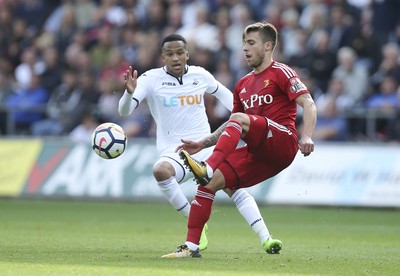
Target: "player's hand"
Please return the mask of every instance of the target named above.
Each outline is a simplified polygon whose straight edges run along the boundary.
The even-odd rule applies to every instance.
[[[307,156],[311,154],[314,150],[314,143],[310,137],[303,137],[299,142],[299,148],[301,152],[304,156]]]
[[[134,90],[136,89],[137,83],[137,70],[134,70],[133,72],[132,66],[129,66],[129,68],[124,74],[124,83],[125,87],[128,92],[128,93],[133,94]]]
[[[184,144],[179,145],[176,149],[177,152],[183,149],[183,150],[187,151],[190,154],[194,154],[198,152],[203,149],[203,145],[199,142],[195,142],[195,141],[181,139],[181,142]]]

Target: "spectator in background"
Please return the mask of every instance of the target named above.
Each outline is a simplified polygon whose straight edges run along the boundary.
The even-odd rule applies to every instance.
[[[308,67],[310,74],[315,80],[317,84],[322,90],[326,91],[329,81],[336,66],[336,57],[335,52],[331,51],[329,47],[330,43],[330,38],[327,32],[323,30],[315,32],[315,48],[312,48],[308,56],[310,63]]]
[[[55,136],[67,133],[67,130],[71,128],[76,124],[74,121],[74,112],[77,107],[78,106],[82,96],[82,92],[78,87],[78,77],[76,73],[71,70],[64,70],[62,77],[62,82],[51,94],[46,106],[46,113],[47,117],[34,123],[32,126],[31,131],[34,136]]]
[[[34,75],[39,75],[43,73],[45,68],[44,62],[38,59],[38,54],[35,48],[33,46],[24,49],[21,54],[21,62],[15,69],[15,78],[17,82],[18,86],[19,86],[23,89],[25,89],[32,85],[32,79]]]
[[[166,12],[167,6],[165,1],[161,0],[150,0],[146,7],[146,15],[143,19],[142,24],[142,29],[148,31],[162,32],[163,28],[167,25],[166,16]]]
[[[218,37],[218,30],[214,24],[209,21],[209,10],[206,4],[201,2],[197,2],[197,9],[195,14],[196,22],[194,26],[183,25],[183,27],[177,30],[177,33],[187,38],[188,44],[192,44],[200,49],[205,49],[212,52],[217,52],[220,48]]]
[[[75,10],[73,4],[67,4],[63,10],[61,23],[59,29],[56,33],[54,33],[56,39],[56,43],[57,47],[60,52],[64,52],[73,38],[78,29],[75,13]]]
[[[293,43],[298,45],[298,51],[292,54],[290,58],[288,58],[287,63],[293,67],[295,67],[304,70],[309,70],[309,67],[312,61],[310,57],[311,53],[308,48],[307,43],[307,35],[306,31],[301,28],[299,28],[295,30],[294,35],[291,42],[289,43]]]
[[[325,4],[323,0],[310,0],[308,4],[304,6],[301,12],[299,20],[299,23],[301,27],[312,35],[311,33],[317,28],[321,28],[324,27],[320,24],[324,24],[324,23],[328,17],[329,10],[327,4]]]
[[[39,32],[48,15],[50,10],[53,8],[52,3],[48,3],[44,0],[30,0],[28,1],[15,1],[13,12],[15,17],[23,19],[27,24],[29,26],[29,30],[30,34],[34,35]],[[52,2],[51,0],[47,2]]]
[[[122,54],[124,59],[130,64],[134,64],[137,58],[137,50],[138,46],[137,37],[137,31],[133,30],[133,29],[128,27],[124,27],[121,32],[120,35],[120,44],[116,46]]]
[[[397,97],[399,105],[396,107],[395,111],[395,115],[388,120],[388,124],[387,129],[388,133],[387,134],[387,141],[392,142],[400,142],[400,84],[397,89]]]
[[[12,94],[11,94],[5,99],[5,103],[7,107],[11,112],[12,115],[15,122],[15,128],[16,134],[22,134],[29,135],[31,134],[30,129],[33,124],[43,118],[45,113],[45,105],[48,99],[48,92],[42,85],[41,80],[39,75],[33,74],[30,78],[30,84],[26,87],[22,87],[17,90]]]
[[[99,28],[97,32],[97,40],[95,44],[90,48],[89,53],[91,61],[95,70],[95,72],[99,72],[106,64],[113,50],[112,24],[111,26],[108,22],[104,22]]]
[[[384,44],[388,42],[389,37],[393,34],[396,27],[399,22],[400,18],[400,1],[396,0],[386,0],[384,1],[371,1],[370,8],[371,6],[372,16],[371,21],[372,27],[376,35],[377,40],[375,41],[379,46],[380,49]]]
[[[173,2],[172,4],[171,2],[167,10],[166,26],[163,29],[163,34],[175,33],[178,29],[182,27],[183,23],[182,25],[183,8],[182,4],[178,2]]]
[[[371,109],[383,115],[383,117],[378,117],[377,122],[377,129],[380,139],[387,140],[389,132],[389,128],[388,130],[390,120],[394,117],[398,110],[400,106],[400,101],[399,96],[397,93],[398,87],[398,82],[391,76],[387,76],[383,78],[383,79],[379,87],[379,91],[370,97],[366,102],[366,107]]]
[[[343,7],[339,5],[335,5],[330,7],[329,16],[329,23],[326,29],[329,37],[329,51],[334,52],[341,48],[349,45],[351,35],[354,22],[350,21],[348,16],[347,16]]]
[[[357,57],[355,51],[349,47],[344,47],[338,50],[337,57],[338,65],[334,70],[332,76],[334,78],[342,80],[344,84],[344,95],[350,97],[355,105],[361,105],[366,96],[367,90],[369,83],[368,72],[366,68],[361,65],[357,63]]]
[[[376,41],[376,36],[372,28],[369,17],[370,16],[368,11],[362,12],[362,17],[361,21],[354,29],[350,39],[349,46],[354,49],[359,59],[360,63],[364,65],[368,69],[369,73],[375,71],[379,63],[380,57],[380,49]]]
[[[15,84],[12,80],[11,74],[8,74],[4,69],[0,69],[0,135],[3,135],[8,134],[8,129],[13,126],[8,125],[9,117],[9,112],[8,114],[7,109],[4,105],[6,100],[9,96],[10,95],[14,93],[15,89]]]
[[[293,56],[299,53],[303,49],[299,49],[303,46],[298,43],[293,43],[293,39],[297,36],[297,32],[300,27],[298,23],[299,18],[299,14],[297,10],[292,8],[293,9],[284,10],[281,15],[283,26],[281,30],[281,35],[280,35],[282,43],[282,53],[288,61],[292,56]]]
[[[383,112],[387,111],[388,112],[394,111],[395,108],[399,107],[399,101],[397,93],[398,83],[394,77],[388,75],[384,77],[379,87],[379,91],[370,97],[366,102],[366,107],[382,111]]]
[[[56,47],[50,46],[43,49],[43,55],[44,69],[41,75],[43,87],[47,90],[51,95],[55,88],[61,83],[63,68],[63,63],[60,62],[59,53]]]
[[[313,135],[313,139],[319,141],[345,141],[348,139],[347,134],[348,132],[347,121],[343,114],[339,113],[337,107],[337,100],[332,96],[330,95],[326,97],[323,107],[317,104],[318,110],[318,118],[315,129]]]
[[[383,57],[381,61],[378,70],[372,73],[371,79],[375,89],[379,89],[379,86],[385,77],[389,76],[393,78],[398,82],[400,82],[400,46],[397,44],[392,42],[385,44],[382,48],[382,55]]]
[[[353,105],[354,107],[354,98],[349,95],[345,93],[345,86],[344,81],[338,78],[332,78],[329,83],[328,88],[325,94],[320,97],[316,100],[318,104],[316,105],[322,107],[326,105],[324,102],[330,98],[331,98],[335,99],[336,103],[336,108],[338,112],[342,114],[350,110]]]
[[[8,49],[8,45],[10,45],[14,33],[13,30],[13,18],[12,13],[10,8],[4,4],[3,3],[2,5],[0,1],[0,31],[1,29],[0,36],[0,52],[1,56],[6,54]]]
[[[97,1],[91,0],[76,0],[74,6],[76,24],[79,29],[87,30],[89,28],[93,26],[94,22],[94,16],[97,9],[96,2]]]
[[[97,115],[93,112],[89,110],[84,113],[84,114],[82,118],[81,123],[76,126],[72,130],[69,134],[70,139],[75,142],[78,142],[89,143],[91,140],[93,132],[97,127],[100,123],[100,121]]]

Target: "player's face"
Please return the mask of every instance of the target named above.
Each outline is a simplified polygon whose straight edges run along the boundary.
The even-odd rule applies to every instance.
[[[259,32],[253,31],[255,32],[250,32],[246,34],[243,40],[243,50],[245,54],[246,60],[249,66],[253,68],[256,68],[260,66],[263,62],[265,58],[265,44],[262,40],[259,34]]]
[[[173,41],[169,42],[166,42],[162,50],[162,57],[167,69],[167,72],[176,77],[180,77],[184,74],[185,70],[185,66],[189,58],[189,54],[186,48],[184,43],[181,41]]]

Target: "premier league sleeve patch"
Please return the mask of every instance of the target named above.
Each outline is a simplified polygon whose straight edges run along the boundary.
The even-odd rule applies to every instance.
[[[294,77],[289,80],[290,82],[290,91],[293,93],[297,93],[301,91],[307,90],[307,88],[301,80],[297,77]]]

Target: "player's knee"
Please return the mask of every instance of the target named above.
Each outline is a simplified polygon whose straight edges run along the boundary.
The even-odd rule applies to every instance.
[[[243,113],[237,112],[239,113],[235,113],[231,114],[230,119],[231,120],[241,123],[241,124],[245,122],[247,115]]]
[[[238,122],[242,127],[244,131],[247,131],[250,124],[250,119],[248,115],[244,113],[242,113],[238,112],[240,113],[235,113],[231,114],[230,119],[230,120]]]
[[[172,166],[172,165],[167,162],[158,162],[160,163],[155,164],[153,168],[153,175],[157,181],[162,181],[171,178],[173,175],[174,177],[174,169]]]

